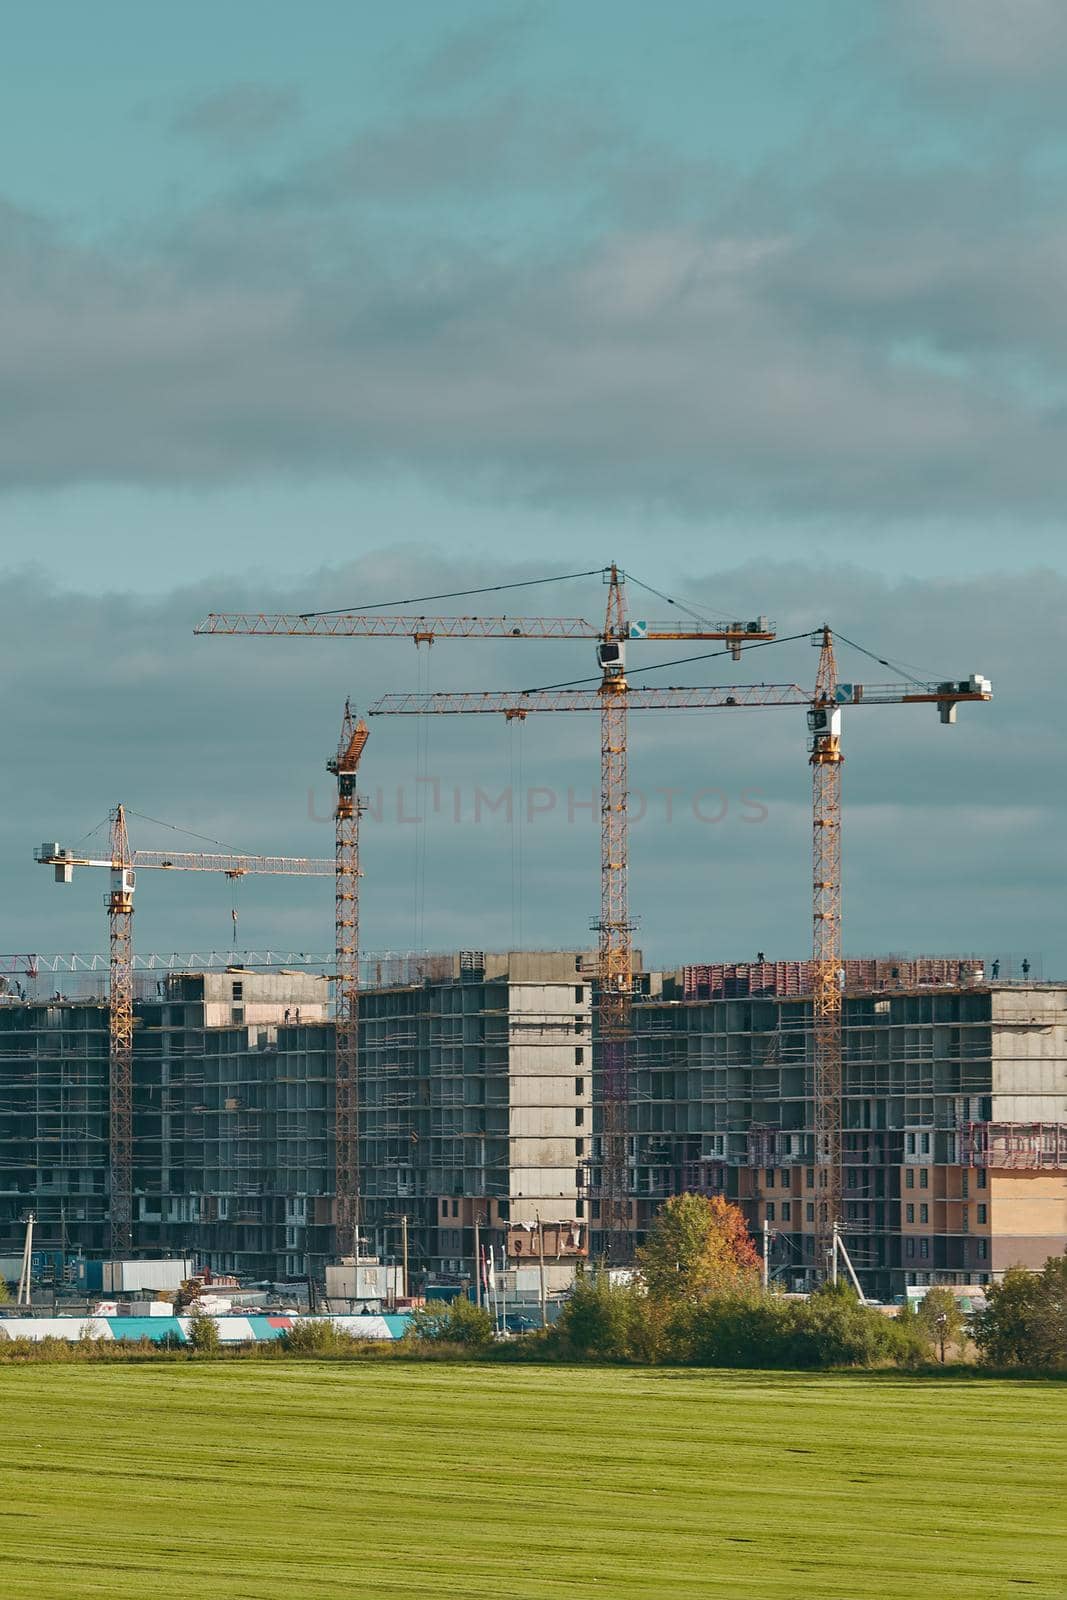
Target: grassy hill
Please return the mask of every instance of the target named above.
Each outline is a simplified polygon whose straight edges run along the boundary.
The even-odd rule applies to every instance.
[[[0,1456],[0,1593],[8,1600],[80,1600],[81,1596],[224,1595],[233,1600],[435,1597],[709,1597],[802,1600],[953,1596],[1062,1600],[1067,1562],[1067,1385],[902,1377],[275,1361],[127,1366],[31,1366],[0,1368],[4,1444]]]

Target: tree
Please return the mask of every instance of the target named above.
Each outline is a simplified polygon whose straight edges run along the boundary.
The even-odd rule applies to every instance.
[[[669,1198],[650,1227],[645,1244],[638,1253],[638,1263],[652,1301],[695,1301],[712,1294],[735,1293],[754,1286],[758,1280],[759,1260],[740,1209],[720,1197],[709,1198],[691,1193]]]
[[[992,1286],[988,1293],[986,1309],[975,1318],[972,1333],[983,1363],[994,1366],[1017,1366],[1054,1369],[1067,1367],[1067,1257],[1048,1258],[1042,1272],[1036,1273],[1019,1266],[1009,1268],[1001,1282]]]
[[[1067,1256],[1049,1257],[1041,1274],[1041,1287],[1039,1327],[1042,1364],[1051,1367],[1067,1367]]]
[[[413,1315],[411,1332],[415,1338],[433,1343],[461,1345],[473,1348],[483,1348],[492,1342],[494,1331],[493,1319],[489,1311],[474,1304],[461,1294],[450,1303],[419,1308]]]
[[[965,1335],[966,1323],[956,1298],[948,1287],[936,1286],[928,1289],[917,1310],[918,1323],[926,1337],[938,1346],[941,1364],[945,1363],[947,1345],[960,1345]]]

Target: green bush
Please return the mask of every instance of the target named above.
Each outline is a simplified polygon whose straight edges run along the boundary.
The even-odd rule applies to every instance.
[[[476,1305],[464,1296],[460,1296],[451,1302],[418,1308],[413,1315],[410,1336],[416,1340],[439,1344],[451,1344],[473,1349],[484,1348],[492,1342],[494,1334],[493,1320],[488,1310]]]
[[[899,1323],[876,1309],[862,1305],[849,1288],[827,1286],[801,1302],[761,1293],[708,1299],[672,1323],[672,1341],[675,1358],[698,1365],[741,1368],[820,1369],[835,1367],[870,1367],[890,1364],[916,1366],[929,1358],[928,1341],[909,1323]]]
[[[556,1325],[540,1341],[544,1354],[576,1359],[653,1363],[664,1361],[721,1368],[822,1369],[834,1367],[919,1366],[930,1358],[929,1342],[911,1317],[900,1321],[861,1303],[848,1286],[826,1287],[804,1300],[791,1300],[753,1288],[692,1301],[661,1304],[635,1285],[613,1285],[603,1275],[580,1278]]]
[[[871,1367],[890,1363],[914,1365],[928,1358],[928,1341],[913,1328],[861,1303],[847,1286],[823,1286],[804,1302],[794,1302],[795,1315],[791,1343],[792,1365],[803,1367]]]
[[[360,1341],[345,1329],[328,1319],[300,1319],[277,1340],[275,1345],[287,1354],[317,1357],[353,1356],[361,1351]]]
[[[590,1276],[580,1273],[559,1318],[544,1338],[546,1352],[570,1358],[616,1361],[655,1360],[659,1352],[651,1317],[651,1306],[647,1296],[637,1285],[612,1283],[605,1273]]]
[[[687,1315],[676,1319],[672,1326],[672,1343],[677,1359],[697,1365],[720,1367],[775,1367],[792,1364],[788,1358],[792,1324],[792,1304],[776,1296],[757,1294],[710,1299],[691,1309]]]

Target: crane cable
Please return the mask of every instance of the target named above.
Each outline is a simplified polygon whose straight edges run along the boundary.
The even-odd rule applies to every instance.
[[[899,673],[910,682],[915,685],[936,680],[937,675],[931,673],[924,678],[918,678],[914,676],[899,662],[895,662],[880,656],[860,645],[839,632],[832,630],[834,639],[839,640],[880,665],[884,666],[890,670]]]
[[[127,816],[132,816],[179,834],[218,846],[227,851],[242,855],[249,855],[255,853],[243,850],[231,843],[200,834],[194,831],[156,819],[126,807]]]
[[[599,574],[607,569],[595,568],[586,571],[492,585],[483,587],[360,605],[358,611],[363,612],[386,609],[397,606],[418,605],[447,599],[471,597],[568,581]],[[300,620],[309,620],[313,618],[353,614],[358,609],[354,606],[345,608],[299,613]]]
[[[721,657],[733,654],[733,646],[722,649],[637,668],[627,667],[626,675],[628,679],[634,676],[668,668]],[[597,675],[515,691],[519,694],[529,694],[590,684],[599,684],[603,679]],[[808,629],[798,634],[739,646],[745,652],[810,638],[813,630]]]
[[[947,675],[930,674],[927,678],[917,678],[901,664],[875,654],[833,629],[834,638],[903,677],[916,686],[938,681]],[[714,651],[702,653],[636,668],[627,667],[627,679],[643,674],[718,658],[733,654],[733,646]],[[743,653],[812,638],[820,629],[807,629],[800,633],[739,645]],[[598,675],[517,690],[517,694],[530,694],[600,683],[602,678]]]
[[[686,614],[694,621],[703,622],[708,621],[708,613],[695,610],[687,603],[668,595],[639,579],[632,572],[626,571],[625,576],[626,580]]]

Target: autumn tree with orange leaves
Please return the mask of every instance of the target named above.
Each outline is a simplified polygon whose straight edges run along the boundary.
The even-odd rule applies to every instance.
[[[667,1200],[648,1231],[645,1243],[638,1252],[638,1264],[651,1300],[667,1303],[692,1302],[714,1295],[735,1294],[755,1288],[759,1281],[759,1258],[740,1210],[722,1198],[688,1193]]]

